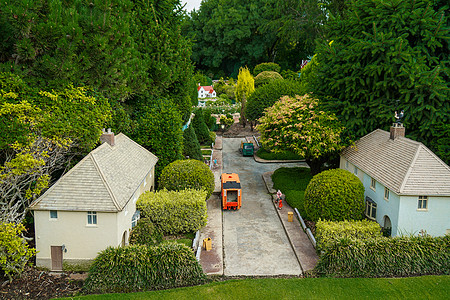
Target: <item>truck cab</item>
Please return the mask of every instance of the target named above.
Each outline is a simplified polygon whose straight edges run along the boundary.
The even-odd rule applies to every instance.
[[[221,192],[222,206],[223,210],[232,209],[236,210],[241,208],[242,200],[242,193],[241,186],[238,174],[234,173],[223,173],[221,176]]]
[[[253,143],[245,142],[242,141],[239,149],[240,153],[242,153],[243,156],[253,156],[254,152],[254,147]]]

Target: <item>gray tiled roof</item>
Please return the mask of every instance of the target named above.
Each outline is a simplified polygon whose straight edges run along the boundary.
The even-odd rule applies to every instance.
[[[373,178],[396,193],[402,195],[450,196],[450,168],[430,150],[421,143],[415,141],[404,137],[398,137],[394,140],[390,139],[390,133],[379,129],[377,129],[357,141],[354,146],[348,147],[342,152],[342,156]]]
[[[147,150],[123,134],[117,134],[115,138],[115,145],[111,146],[107,143],[102,144],[91,152],[60,179],[38,199],[31,204],[30,208],[36,210],[99,211],[121,211],[141,184],[145,177],[156,164],[158,158]]]

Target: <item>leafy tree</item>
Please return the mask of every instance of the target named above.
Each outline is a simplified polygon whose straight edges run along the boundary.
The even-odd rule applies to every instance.
[[[193,126],[190,126],[184,130],[183,135],[183,155],[192,159],[203,161],[203,158],[199,141],[198,140],[194,129]]]
[[[245,114],[247,118],[251,121],[255,121],[262,117],[264,109],[270,107],[276,103],[282,96],[292,96],[303,94],[303,90],[298,82],[290,80],[276,80],[256,89],[254,93],[250,96],[247,102]]]
[[[356,137],[360,137],[378,128],[388,129],[393,120],[394,111],[403,109],[405,113],[404,123],[409,137],[422,142],[434,150],[434,143],[439,135],[440,125],[450,123],[450,106],[448,100],[450,96],[449,57],[450,49],[448,40],[449,30],[445,7],[435,10],[431,1],[424,0],[412,1],[379,1],[366,0],[348,2],[349,10],[341,17],[331,18],[326,28],[328,40],[321,41],[317,49],[317,65],[313,79],[309,86],[316,96],[320,98],[325,108],[333,112]]]
[[[279,73],[272,71],[264,71],[260,73],[254,78],[254,82],[255,88],[257,88],[261,86],[269,83],[275,80],[283,79],[283,78]]]
[[[178,159],[182,159],[183,143],[183,136],[181,126],[181,117],[171,101],[163,98],[154,100],[147,99],[147,104],[142,106],[141,110],[137,111],[137,122],[135,130],[133,133],[133,139],[138,143],[150,151],[158,157],[158,163],[156,167],[156,173],[155,177],[158,179],[161,171],[165,166]]]
[[[200,144],[206,144],[210,143],[210,138],[208,126],[206,125],[203,114],[203,110],[200,108],[195,111],[195,115],[192,121],[192,125],[197,137]]]
[[[247,67],[240,67],[239,73],[235,91],[236,97],[237,102],[241,103],[241,110],[240,121],[244,128],[246,124],[245,108],[247,100],[252,93],[253,93],[255,89],[254,84],[254,79]]]
[[[36,252],[34,248],[29,248],[25,240],[22,236],[22,232],[26,230],[23,224],[6,223],[0,222],[0,278],[7,277],[11,283],[14,275],[22,273],[25,266],[28,261]]]
[[[308,95],[292,97],[284,96],[271,107],[266,109],[264,116],[259,119],[260,124],[256,127],[261,133],[261,142],[264,148],[276,152],[280,152],[287,149],[305,158],[306,162],[310,167],[312,175],[318,174],[321,170],[322,165],[330,155],[340,150],[345,146],[341,135],[344,129],[333,114],[323,111],[318,108],[318,100]]]
[[[266,71],[270,71],[279,73],[281,69],[281,67],[276,63],[270,62],[266,62],[268,63],[261,63],[255,66],[254,70],[253,71],[253,76],[256,76],[262,72]]]

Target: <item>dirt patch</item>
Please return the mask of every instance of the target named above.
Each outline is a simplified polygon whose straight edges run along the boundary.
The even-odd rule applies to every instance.
[[[53,273],[46,271],[41,271],[31,267],[27,267],[20,277],[13,280],[12,283],[0,281],[4,283],[0,287],[0,299],[48,299],[60,297],[69,297],[80,293],[83,282],[82,280],[74,280],[77,278],[76,273]],[[83,276],[79,276],[77,277],[84,278]]]
[[[230,128],[223,133],[224,138],[225,137],[241,137],[250,136],[254,135],[259,137],[260,134],[254,127],[252,132],[250,125],[248,124],[244,127],[239,123],[234,123]]]

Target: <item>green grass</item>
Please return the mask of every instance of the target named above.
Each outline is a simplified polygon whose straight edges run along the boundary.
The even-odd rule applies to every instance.
[[[185,233],[174,236],[165,236],[164,239],[166,239],[162,242],[175,241],[185,245],[189,247],[191,247],[194,239],[195,237],[195,232],[191,232],[189,233]]]
[[[179,288],[175,289],[137,293],[121,294],[91,295],[83,297],[73,297],[69,299],[212,299],[216,300],[225,299],[365,299],[448,299],[450,288],[450,276],[420,276],[422,277],[398,278],[303,278],[277,279],[273,278],[233,280],[211,283],[199,286]]]
[[[292,152],[288,151],[286,151],[278,153],[269,152],[262,148],[261,148],[257,151],[256,155],[261,158],[267,160],[300,160],[304,158]]]
[[[212,150],[201,150],[202,155],[209,155],[207,156],[211,155]]]
[[[309,168],[304,168],[299,167],[295,168],[280,168],[276,170],[272,176],[272,179],[274,183],[274,190],[281,190],[286,196],[286,202],[292,207],[298,209],[303,218],[307,218],[304,208],[304,193],[309,182],[312,178]]]

